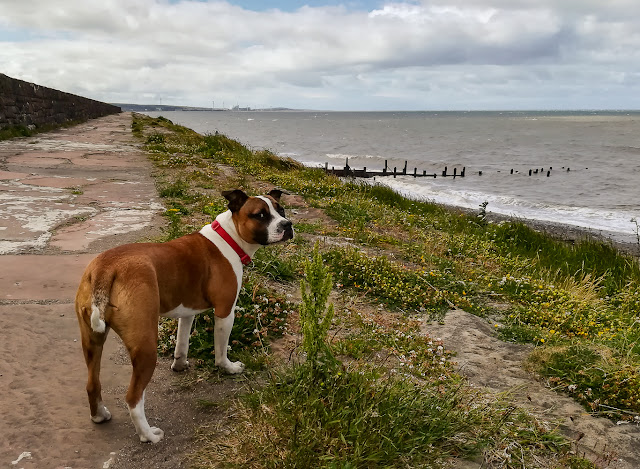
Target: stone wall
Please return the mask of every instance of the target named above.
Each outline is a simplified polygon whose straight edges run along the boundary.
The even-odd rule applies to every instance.
[[[121,112],[120,107],[52,89],[9,77],[0,73],[0,129],[16,126],[27,126],[60,125],[70,121],[81,121]]]

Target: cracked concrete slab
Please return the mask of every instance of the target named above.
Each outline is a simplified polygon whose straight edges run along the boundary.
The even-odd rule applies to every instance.
[[[92,249],[93,242],[103,250],[105,244],[97,242],[110,237],[144,231],[153,226],[163,208],[156,194],[154,183],[150,177],[151,165],[130,131],[130,115],[122,114],[94,120],[90,124],[19,139],[0,142],[0,254],[34,253],[59,250],[81,252]],[[127,236],[123,241],[130,242],[132,236]]]

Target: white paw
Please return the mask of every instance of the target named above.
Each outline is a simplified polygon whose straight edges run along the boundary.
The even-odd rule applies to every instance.
[[[181,358],[182,359],[174,359],[174,360],[171,366],[171,369],[176,372],[179,372],[187,370],[190,366],[189,361],[185,359]]]
[[[226,359],[226,362],[220,364],[216,364],[219,368],[223,369],[226,373],[231,374],[239,374],[245,369],[245,365],[240,361],[232,362]]]
[[[99,404],[97,411],[95,416],[91,416],[91,420],[95,423],[101,423],[110,420],[112,416],[108,409],[103,404]]]
[[[144,435],[139,436],[141,442],[145,442],[158,443],[162,439],[164,435],[164,431],[159,428],[155,427],[150,427],[150,432]]]

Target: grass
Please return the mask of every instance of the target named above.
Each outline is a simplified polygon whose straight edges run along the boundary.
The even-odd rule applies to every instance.
[[[241,423],[222,445],[216,447],[212,439],[207,439],[212,448],[204,448],[204,455],[194,461],[194,467],[299,468],[305,467],[324,468],[444,467],[462,459],[477,460],[483,452],[495,467],[562,467],[595,467],[588,462],[570,454],[568,443],[521,411],[503,402],[484,403],[478,393],[470,393],[461,386],[439,389],[391,376],[380,376],[368,370],[344,369],[318,382],[312,382],[300,368],[288,368],[286,372],[274,373],[266,387],[243,396],[240,406]]]
[[[68,121],[61,124],[53,124],[31,125],[27,126],[21,125],[16,125],[3,128],[0,128],[0,141],[14,138],[29,137],[44,132],[48,132],[56,129],[72,127],[86,121],[78,120],[71,120],[73,121]]]
[[[338,467],[438,467],[458,458],[481,458],[487,467],[594,467],[571,453],[569,445],[548,425],[505,402],[471,392],[453,366],[447,345],[421,332],[419,318],[441,318],[451,306],[491,319],[503,340],[533,343],[531,367],[597,415],[633,420],[640,412],[640,384],[634,375],[639,366],[640,268],[636,259],[624,255],[609,244],[588,239],[571,245],[538,232],[517,221],[494,224],[479,216],[403,197],[383,186],[341,180],[264,151],[255,152],[222,135],[199,135],[162,118],[137,117],[131,127],[144,140],[156,166],[156,182],[168,208],[168,237],[202,225],[226,207],[218,191],[240,187],[255,194],[275,185],[301,197],[306,205],[322,211],[332,219],[330,224],[318,219],[297,226],[298,237],[286,245],[260,250],[248,272],[241,296],[240,327],[233,332],[232,354],[254,355],[261,378],[236,406],[239,417],[229,445],[208,438],[195,466],[277,467]],[[338,300],[328,339],[333,352],[343,365],[319,381],[303,379],[297,365],[284,366],[269,355],[269,345],[282,331],[300,332],[298,305],[274,290],[292,291],[303,274],[304,260],[312,256],[310,240],[319,239],[324,263],[333,276],[332,297]],[[195,352],[205,367],[211,360],[211,326],[204,316],[196,325]],[[166,340],[174,334],[170,324],[160,334]],[[416,420],[403,435],[403,418]],[[387,435],[396,447],[387,446],[379,435]],[[288,313],[280,317],[275,304]],[[267,327],[264,336],[257,324]],[[411,443],[423,449],[410,450]]]
[[[553,386],[572,396],[595,414],[612,417],[616,419],[625,418],[640,421],[637,413],[626,409],[637,409],[640,402],[640,375],[637,367],[628,365],[609,355],[609,351],[603,348],[580,343],[572,345],[556,347],[537,351],[531,359],[542,375],[548,377]]]
[[[232,359],[239,359],[235,354],[246,356],[248,351],[256,351],[256,356],[268,352],[270,343],[275,339],[281,337],[288,325],[289,317],[297,311],[298,307],[284,297],[262,287],[250,279],[243,283],[235,311],[235,320],[230,339],[230,343],[233,351],[231,355]],[[206,366],[213,366],[214,356],[213,342],[214,328],[214,316],[212,311],[207,311],[197,316],[190,340],[189,358],[200,364]],[[166,355],[172,354],[174,349],[177,330],[177,320],[171,319],[162,319],[160,329],[159,353]],[[259,362],[259,356],[249,358],[254,362]]]

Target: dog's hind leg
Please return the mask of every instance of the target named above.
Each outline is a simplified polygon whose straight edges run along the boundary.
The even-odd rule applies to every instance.
[[[107,328],[101,333],[93,331],[88,323],[84,321],[82,316],[79,317],[82,347],[88,371],[87,391],[92,421],[96,423],[101,423],[111,419],[111,414],[102,401],[100,375],[101,360],[103,348],[109,329]]]
[[[144,337],[132,345],[130,345],[125,337],[122,337],[129,351],[133,368],[131,379],[126,398],[131,418],[141,442],[148,442],[157,443],[163,438],[164,433],[161,429],[150,426],[147,420],[144,407],[145,401],[145,390],[155,370],[157,357],[157,327],[153,323],[148,337]],[[145,325],[141,325],[141,330],[150,330]],[[154,336],[152,331],[156,331]]]

